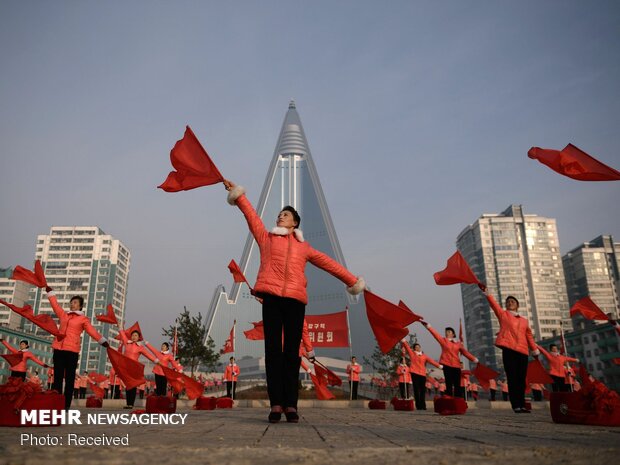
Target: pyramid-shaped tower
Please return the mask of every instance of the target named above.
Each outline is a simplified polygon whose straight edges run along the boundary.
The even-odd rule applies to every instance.
[[[306,240],[316,249],[325,253],[346,267],[345,261],[329,211],[295,103],[291,101],[285,117],[259,200],[256,204],[251,191],[247,194],[268,230],[273,227],[278,214],[284,206],[291,205],[299,211],[301,218],[300,228]],[[263,341],[247,341],[242,332],[253,327],[250,323],[262,320],[261,305],[250,293],[246,284],[233,283],[229,294],[221,284],[217,287],[211,302],[206,321],[208,336],[212,337],[219,351],[229,335],[233,322],[237,320],[235,355],[238,359],[245,356],[260,357],[264,355]],[[306,314],[334,313],[349,307],[350,323],[354,351],[363,341],[370,341],[371,337],[365,315],[363,299],[348,294],[342,282],[309,263],[306,268],[308,300]],[[235,258],[251,285],[255,283],[260,263],[259,248],[249,232],[240,261]],[[349,349],[320,349],[319,354],[346,358],[349,354]],[[351,270],[354,274],[360,271]]]

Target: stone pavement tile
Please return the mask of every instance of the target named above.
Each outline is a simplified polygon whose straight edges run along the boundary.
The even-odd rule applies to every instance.
[[[548,412],[540,411],[527,415],[498,410],[474,410],[462,416],[440,416],[430,412],[407,412],[312,408],[301,410],[300,424],[267,424],[267,409],[238,408],[230,410],[190,411],[184,426],[160,425],[69,425],[58,427],[14,428],[0,428],[0,464],[23,465],[65,464],[118,465],[165,463],[180,465],[197,463],[216,464],[280,465],[296,462],[314,465],[354,465],[414,462],[418,465],[499,464],[504,465],[523,464],[525,460],[537,465],[616,463],[620,449],[620,428],[612,428],[553,424]],[[129,446],[48,446],[20,445],[20,434],[32,434],[38,437],[49,435],[65,438],[70,433],[91,436],[129,434]]]

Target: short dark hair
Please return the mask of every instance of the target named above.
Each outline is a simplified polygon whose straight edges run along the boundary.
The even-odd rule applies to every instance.
[[[26,347],[29,347],[29,343],[28,340],[22,340],[21,339],[20,344],[22,343],[26,344]]]
[[[511,295],[509,295],[508,297],[507,295],[505,302],[506,300],[506,305],[507,307],[507,303],[509,299],[510,299],[514,300],[517,304],[517,307],[519,307],[519,302],[517,298]]]
[[[232,356],[228,359],[230,360],[234,360],[234,356]]]
[[[550,350],[554,347],[558,348],[559,347],[555,344],[551,344],[549,348],[550,348]]]
[[[421,345],[418,343],[414,343],[413,346],[414,350],[416,346],[420,347],[421,349]]]
[[[137,330],[135,329],[131,332],[131,336],[135,333],[137,333],[139,337],[141,337],[141,333]]]
[[[289,205],[288,205],[284,207],[283,207],[281,211],[287,211],[289,212],[293,215],[294,221],[298,224],[294,227],[297,228],[300,226],[301,220],[300,216],[296,209]]]
[[[76,296],[78,295],[74,296],[70,299],[70,302],[74,300],[78,300],[79,302],[80,308],[83,308],[84,304],[84,298],[81,296]]]
[[[454,328],[450,327],[446,327],[445,330],[446,331],[452,331],[452,333],[456,335],[456,330],[455,332]]]
[[[170,347],[170,346],[168,342],[163,342],[162,345],[165,345],[167,348],[168,350]]]

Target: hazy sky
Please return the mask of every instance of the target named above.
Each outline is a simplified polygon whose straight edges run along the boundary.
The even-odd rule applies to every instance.
[[[250,199],[256,204],[290,98],[295,98],[349,269],[365,277],[376,293],[396,302],[401,299],[436,326],[457,325],[462,312],[459,286],[435,287],[432,276],[454,251],[457,234],[484,213],[499,213],[512,203],[523,204],[525,212],[557,218],[562,253],[602,233],[620,237],[620,183],[584,183],[562,177],[526,156],[531,145],[559,149],[571,142],[609,165],[620,168],[620,4],[616,1],[374,1],[174,1],[1,1],[0,6],[0,267],[32,264],[37,234],[47,234],[51,225],[97,225],[123,242],[132,251],[127,320],[139,320],[147,336],[154,341],[184,308],[205,314],[216,285],[232,283],[226,265],[231,258],[239,259],[248,232],[239,212],[226,205],[224,188],[213,186],[173,195],[156,189],[170,170],[169,151],[189,123],[225,176],[247,187]],[[437,356],[438,346],[417,326],[427,353]]]

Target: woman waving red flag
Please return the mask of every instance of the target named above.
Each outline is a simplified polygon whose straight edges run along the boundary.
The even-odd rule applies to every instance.
[[[130,335],[130,340],[122,328],[119,333],[124,350],[124,355],[132,360],[137,361],[141,355],[155,363],[158,363],[158,359],[149,352],[145,347],[140,344],[140,340],[142,337],[138,330],[133,330]],[[137,392],[137,386],[130,389],[126,389],[126,397],[127,405],[123,408],[132,409],[134,405]]]
[[[288,422],[299,422],[297,410],[298,390],[298,377],[300,364],[299,349],[307,300],[305,266],[309,262],[335,276],[346,284],[350,293],[355,294],[362,292],[365,287],[364,279],[355,276],[340,264],[328,256],[314,249],[305,241],[299,227],[301,219],[297,211],[291,206],[284,207],[278,215],[276,227],[269,232],[245,195],[245,189],[225,179],[224,184],[229,193],[228,202],[232,205],[237,205],[244,215],[250,230],[260,249],[260,266],[254,288],[256,296],[263,299],[262,308],[265,339],[265,359],[268,391],[271,408],[269,422],[279,422],[283,411]]]
[[[29,351],[29,344],[27,340],[20,341],[20,348],[16,349],[3,339],[0,339],[0,342],[13,354],[22,354],[22,359],[17,365],[11,365],[11,370],[10,377],[18,377],[25,381],[26,379],[27,366],[27,361],[30,360],[35,363],[36,363],[45,368],[50,368],[49,366],[40,360]]]
[[[411,374],[413,386],[413,393],[417,410],[426,410],[425,395],[425,387],[427,379],[426,368],[426,364],[431,364],[438,368],[443,369],[442,365],[422,352],[421,347],[419,343],[415,343],[412,350],[406,340],[402,340],[402,344],[409,356],[410,360],[410,364],[409,369]]]
[[[146,346],[159,361],[160,362],[153,367],[153,374],[155,375],[156,391],[156,396],[165,396],[167,392],[167,380],[161,367],[162,366],[167,368],[171,365],[179,372],[183,371],[181,365],[174,359],[174,355],[171,353],[169,345],[166,341],[161,344],[161,351],[157,351],[154,346],[147,342],[144,342]]]

